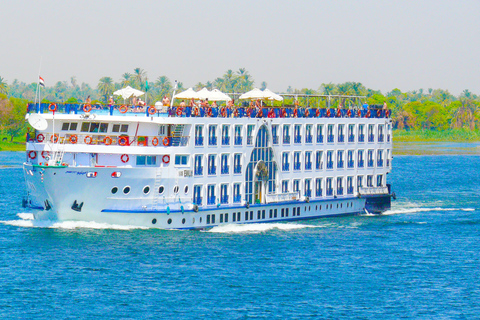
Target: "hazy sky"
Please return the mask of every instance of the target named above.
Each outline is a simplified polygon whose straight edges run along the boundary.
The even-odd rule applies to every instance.
[[[246,68],[254,78],[257,87],[265,80],[272,91],[283,92],[289,87],[318,89],[321,83],[355,81],[385,93],[394,88],[407,91],[423,88],[444,88],[457,95],[466,88],[480,95],[480,1],[403,0],[327,1],[227,1],[163,1],[157,0],[115,1],[111,0],[53,1],[2,0],[0,8],[0,75],[10,83],[15,79],[30,83],[36,80],[41,61],[41,74],[48,86],[76,75],[77,81],[96,86],[100,77],[109,76],[118,82],[123,74],[139,67],[146,71],[151,82],[161,75],[181,81],[187,87],[219,77],[228,69]]]

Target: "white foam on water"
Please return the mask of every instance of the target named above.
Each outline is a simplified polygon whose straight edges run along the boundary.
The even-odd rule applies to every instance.
[[[422,212],[441,211],[475,211],[475,209],[473,208],[446,208],[436,207],[432,208],[422,207],[414,207],[412,208],[399,208],[388,210],[382,213],[381,215],[392,215],[401,214],[418,213]],[[380,215],[374,214],[369,214],[371,213],[367,214],[363,214],[362,216],[378,216]]]
[[[299,224],[291,223],[257,223],[253,224],[230,224],[219,226],[214,227],[206,232],[219,233],[259,233],[264,232],[275,229],[285,231],[295,230],[307,228],[318,228],[326,226],[310,225]]]
[[[149,229],[149,228],[140,226],[128,225],[120,225],[104,223],[100,223],[91,221],[62,221],[64,222],[45,220],[33,220],[33,214],[25,213],[20,213],[16,215],[22,219],[18,220],[0,221],[2,224],[21,227],[38,228],[65,229],[65,230],[84,229],[94,229],[99,230],[103,229],[122,230],[145,229]]]

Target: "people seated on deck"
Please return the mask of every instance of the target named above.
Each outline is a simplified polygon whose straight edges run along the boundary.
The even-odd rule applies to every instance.
[[[179,106],[182,108],[185,108],[186,106],[185,102],[183,101],[185,100],[182,100]]]
[[[233,99],[229,101],[228,101],[226,105],[226,117],[229,117],[231,115],[233,116],[234,101]]]
[[[383,110],[387,110],[388,106],[387,108],[387,102],[385,101],[383,105]]]
[[[362,107],[363,107],[364,110],[368,110],[368,108],[369,106],[367,102],[365,101]]]
[[[268,113],[267,117],[270,118],[275,118],[275,112],[273,106],[268,112]]]
[[[189,106],[191,107],[192,111],[192,115],[195,117],[199,117],[200,115],[200,110],[199,106],[195,102],[193,98],[190,101]]]
[[[142,106],[141,107],[145,106],[145,102],[140,99],[142,98],[139,98],[138,102],[138,106]]]
[[[86,100],[85,103],[87,104],[91,104],[91,100],[90,95],[89,95]]]
[[[170,105],[170,101],[168,97],[165,95],[162,100],[163,107],[164,106],[168,106]]]
[[[298,117],[299,101],[297,100],[295,100],[293,113],[292,116],[292,117],[296,118]]]

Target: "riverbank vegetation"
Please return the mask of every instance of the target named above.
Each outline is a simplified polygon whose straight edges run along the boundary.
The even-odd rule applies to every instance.
[[[386,105],[392,112],[393,127],[395,131],[394,136],[397,141],[480,141],[480,97],[467,89],[457,96],[452,95],[448,90],[430,88],[426,90],[422,89],[406,92],[396,89],[383,93],[378,90],[367,88],[359,82],[323,83],[317,88],[293,88],[289,86],[283,93],[291,94],[330,95],[351,95],[364,96],[362,103]],[[127,72],[122,74],[116,82],[111,76],[101,77],[95,87],[77,81],[76,77],[72,77],[67,81],[59,81],[53,85],[42,88],[42,102],[54,102],[83,103],[89,96],[93,103],[106,103],[115,91],[128,85],[145,92],[144,100],[149,104],[162,100],[163,96],[171,96],[175,84],[165,75],[150,79],[146,71],[136,67],[131,73]],[[0,76],[0,134],[5,135],[12,141],[13,137],[24,134],[26,130],[24,115],[26,101],[34,101],[38,83],[27,84],[16,79],[9,83]],[[221,76],[205,82],[199,82],[192,86],[197,90],[205,87],[209,89],[217,88],[226,93],[241,93],[251,90],[255,85],[263,89],[268,86],[264,80],[257,84],[246,69],[242,68],[236,71],[228,70]],[[350,106],[354,101],[332,101],[335,108],[340,102],[344,106]],[[177,82],[177,93],[186,89],[182,82]],[[301,104],[305,105],[311,103],[310,99],[299,98]],[[120,96],[113,96],[117,103],[124,103]],[[316,105],[324,108],[326,100]],[[285,103],[291,103],[294,98],[290,96]]]

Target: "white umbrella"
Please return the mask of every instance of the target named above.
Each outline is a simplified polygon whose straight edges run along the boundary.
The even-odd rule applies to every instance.
[[[206,88],[201,89],[200,91],[196,92],[197,96],[198,99],[202,99],[204,100],[208,98],[209,98],[211,92]]]
[[[266,89],[263,91],[266,96],[268,96],[268,98],[266,99],[270,100],[283,101],[283,97],[275,93],[268,89]]]
[[[208,97],[209,100],[212,101],[228,101],[232,100],[229,96],[217,89],[213,89],[210,93]]]
[[[144,95],[145,93],[139,90],[133,88],[129,86],[126,86],[128,87],[116,91],[112,94],[122,96],[123,99],[127,99],[131,97],[132,96],[138,97]]]
[[[174,98],[175,99],[198,99],[198,94],[192,88],[188,88],[188,89],[180,93],[175,95]]]
[[[240,99],[264,99],[269,98],[264,95],[264,92],[257,88],[254,88],[254,89],[241,95],[239,98]]]

